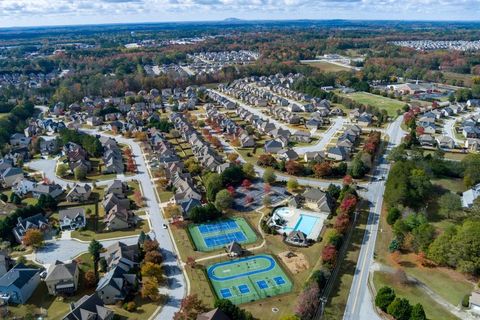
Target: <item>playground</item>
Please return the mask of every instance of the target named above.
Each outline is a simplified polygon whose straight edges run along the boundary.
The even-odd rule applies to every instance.
[[[291,291],[293,286],[290,280],[272,256],[262,254],[225,262],[216,263],[207,268],[207,273],[216,294],[221,299],[227,299],[236,304],[251,302],[289,292]]]
[[[225,219],[211,223],[197,224],[189,226],[189,232],[196,248],[199,251],[206,252],[216,250],[224,247],[233,241],[235,241],[241,244],[247,244],[255,242],[257,238],[256,234],[243,218],[232,218],[230,219]]]

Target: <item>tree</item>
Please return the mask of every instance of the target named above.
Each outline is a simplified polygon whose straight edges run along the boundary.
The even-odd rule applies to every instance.
[[[337,231],[342,234],[346,231],[350,222],[350,218],[348,214],[343,213],[339,215],[338,215],[335,221],[334,226]]]
[[[87,172],[86,168],[85,167],[80,165],[81,166],[77,166],[74,170],[74,176],[76,180],[84,180],[86,178]]]
[[[326,161],[323,162],[319,163],[318,163],[314,165],[312,169],[314,173],[314,176],[318,178],[321,178],[329,176],[332,174],[332,167],[330,163]]]
[[[160,252],[158,251],[149,251],[145,254],[144,261],[144,262],[157,264],[161,264],[163,260],[163,258]]]
[[[332,266],[334,265],[337,255],[337,250],[335,246],[331,245],[326,245],[322,251],[322,260],[323,262]]]
[[[215,199],[216,195],[223,187],[222,178],[219,174],[215,173],[212,173],[207,176],[205,180],[206,196],[208,201],[213,202]]]
[[[292,192],[297,190],[299,186],[298,180],[294,178],[290,178],[287,183],[287,186],[288,190]]]
[[[56,175],[60,177],[65,177],[67,175],[68,169],[68,165],[63,163],[57,165]]]
[[[248,189],[252,186],[252,182],[248,179],[244,179],[241,186],[246,189]]]
[[[388,209],[386,220],[389,225],[393,225],[401,216],[401,212],[398,208],[394,207],[392,207]]]
[[[203,222],[211,220],[214,220],[218,218],[222,215],[221,211],[217,210],[217,209],[213,203],[209,203],[205,206],[197,206],[189,210],[187,213],[188,216],[191,221],[196,223]]]
[[[151,277],[155,278],[158,282],[159,283],[163,282],[163,271],[161,265],[150,262],[145,262],[141,267],[141,273],[142,277]]]
[[[238,159],[239,155],[236,153],[228,153],[227,155],[227,159],[232,163],[236,163]]]
[[[159,297],[160,297],[159,290],[158,291],[159,284],[156,278],[152,277],[147,277],[142,279],[142,286],[140,292],[140,293],[143,298],[147,298],[151,300],[152,301],[158,301]]]
[[[174,316],[174,320],[187,320],[196,319],[198,315],[207,311],[208,311],[208,307],[200,300],[196,294],[192,294],[187,296],[183,299],[181,303],[180,310]]]
[[[351,185],[353,182],[353,180],[351,175],[345,175],[342,181],[344,183],[342,184],[348,186]]]
[[[273,167],[277,162],[274,157],[270,154],[264,154],[260,155],[257,161],[257,164],[261,166],[268,167]]]
[[[233,165],[223,171],[221,175],[222,181],[222,185],[224,186],[231,185],[238,186],[244,179],[244,173],[242,167],[238,165]]]
[[[423,306],[419,303],[418,303],[412,307],[411,315],[410,320],[427,320],[427,319]]]
[[[222,212],[232,207],[233,201],[232,197],[228,191],[229,190],[224,189],[217,193],[215,200],[215,204],[214,202],[216,209]]]
[[[309,280],[311,282],[316,282],[320,289],[321,289],[325,286],[331,274],[329,270],[322,269],[320,270],[315,270],[312,274]]]
[[[460,196],[456,194],[451,192],[448,192],[444,194],[438,199],[439,213],[443,216],[447,218],[453,218],[455,214],[455,212],[457,212],[462,209],[461,198]]]
[[[94,271],[92,270],[88,270],[84,275],[85,286],[88,288],[93,288],[96,286],[97,282],[97,278]]]
[[[377,294],[375,298],[375,305],[381,309],[382,311],[386,312],[389,305],[394,301],[396,296],[394,291],[391,287],[385,286],[378,290]]]
[[[92,257],[94,264],[94,270],[96,279],[98,279],[98,261],[100,257],[100,254],[103,248],[103,245],[99,242],[96,240],[92,240],[89,245],[88,250],[88,251]]]
[[[143,251],[147,253],[153,251],[157,251],[158,253],[159,248],[159,244],[157,240],[154,240],[148,239],[144,241],[143,246]]]
[[[264,195],[262,200],[262,204],[266,207],[267,207],[271,206],[272,202],[271,197],[268,195]]]
[[[431,244],[434,239],[436,231],[434,226],[428,223],[424,223],[419,226],[415,228],[413,228],[412,233],[412,234],[414,238],[414,248],[413,248],[415,252],[424,251],[428,250],[429,245]]]
[[[303,165],[296,161],[290,160],[286,162],[285,167],[286,171],[289,175],[300,176],[298,175],[303,175],[305,169]]]
[[[21,203],[21,198],[15,193],[11,193],[10,198],[10,202],[16,205],[22,204]]]
[[[245,163],[242,168],[244,173],[245,177],[249,179],[253,179],[256,177],[256,173],[254,167],[251,163]]]
[[[43,245],[44,237],[42,232],[38,229],[37,229],[32,228],[27,230],[22,240],[23,244],[26,246],[31,246],[35,248],[37,248]]]
[[[313,319],[316,313],[320,298],[320,291],[319,287],[317,283],[312,283],[312,284],[305,289],[305,290],[300,293],[297,304],[295,309],[295,313],[302,319]]]
[[[230,319],[241,320],[252,320],[254,319],[251,313],[245,311],[234,304],[229,300],[225,299],[220,299],[215,302],[214,307],[219,309],[223,311]]]
[[[364,177],[365,174],[368,170],[363,161],[357,157],[355,157],[352,161],[350,169],[351,176],[356,179]]]
[[[37,205],[42,208],[49,210],[53,210],[52,211],[57,209],[57,202],[51,195],[47,195],[43,194],[39,197]]]
[[[265,183],[271,184],[275,182],[276,180],[276,176],[273,169],[269,168],[266,168],[263,174],[263,179]]]
[[[399,298],[397,297],[387,308],[387,313],[393,316],[395,319],[400,320],[409,320],[411,315],[412,309],[412,307],[407,299],[403,298]]]

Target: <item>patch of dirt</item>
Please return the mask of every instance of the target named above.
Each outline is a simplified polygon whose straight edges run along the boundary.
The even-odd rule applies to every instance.
[[[281,252],[278,256],[293,274],[297,274],[301,272],[310,268],[309,264],[303,253],[288,251],[284,251],[286,252]]]

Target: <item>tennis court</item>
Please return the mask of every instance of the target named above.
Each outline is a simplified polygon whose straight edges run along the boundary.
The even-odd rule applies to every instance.
[[[273,257],[269,255],[257,255],[235,260],[222,262],[211,265],[207,268],[207,273],[217,296],[221,299],[228,299],[236,304],[240,304],[270,297],[289,292],[292,290],[292,283]]]
[[[228,244],[235,241],[241,244],[247,244],[255,242],[257,238],[256,234],[243,218],[230,218],[232,219],[221,220],[216,222],[201,224],[189,225],[189,232],[197,250],[205,252],[211,251],[225,247]]]

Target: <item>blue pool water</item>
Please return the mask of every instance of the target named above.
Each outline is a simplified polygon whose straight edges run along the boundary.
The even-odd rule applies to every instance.
[[[304,233],[304,234],[308,236],[311,232],[313,228],[317,223],[319,219],[320,218],[308,215],[301,214],[294,228],[295,231],[300,231]]]

